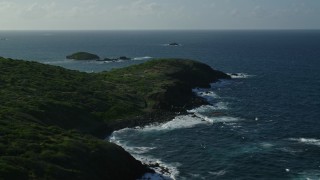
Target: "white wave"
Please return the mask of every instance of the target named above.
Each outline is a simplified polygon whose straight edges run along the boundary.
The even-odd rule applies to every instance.
[[[193,115],[181,115],[183,116],[178,116],[176,117],[172,120],[168,122],[160,124],[155,124],[143,127],[141,130],[146,131],[152,131],[157,130],[155,131],[167,130],[171,130],[185,128],[190,128],[196,126],[196,125],[205,123],[202,119]]]
[[[135,130],[140,131],[148,132],[149,131],[168,131],[177,129],[190,128],[194,127],[201,124],[205,124],[209,125],[215,123],[231,123],[229,124],[225,124],[236,127],[240,127],[242,126],[237,126],[233,123],[231,122],[236,122],[241,120],[240,118],[228,116],[223,116],[211,117],[204,115],[200,113],[193,113],[195,114],[184,115],[175,117],[174,119],[168,122],[160,124],[155,124],[149,125],[142,127],[136,127]]]
[[[227,104],[228,103],[223,102],[219,102],[213,105],[204,105],[197,108],[192,109],[187,111],[187,112],[192,113],[197,117],[209,123],[221,123],[221,122],[225,123],[236,122],[242,120],[240,119],[235,117],[227,116],[222,112],[220,112],[218,111],[226,110],[228,109]]]
[[[136,57],[131,60],[147,60],[152,59],[154,58],[149,56],[146,56],[142,57]]]
[[[255,75],[250,75],[246,73],[226,73],[230,76],[232,77],[230,78],[237,79],[241,79],[253,77]]]
[[[294,141],[298,141],[296,142],[307,144],[309,145],[313,145],[320,146],[320,139],[308,138],[291,138],[288,140]]]
[[[240,119],[235,117],[225,116],[213,117],[209,117],[199,114],[197,114],[195,115],[201,118],[210,123],[223,123],[236,122],[242,120]]]
[[[114,131],[109,138],[105,139],[108,140],[110,142],[114,143],[122,147],[132,154],[136,155],[143,154],[150,151],[151,150],[156,148],[154,147],[145,147],[131,146],[126,143],[126,141],[121,139],[120,136],[121,138],[123,134],[129,134],[131,130],[134,130],[130,128],[126,128],[118,131]]]

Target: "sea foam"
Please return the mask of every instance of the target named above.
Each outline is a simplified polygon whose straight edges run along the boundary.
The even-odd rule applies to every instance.
[[[173,120],[172,120],[168,122],[160,124],[154,124],[145,126],[141,128],[139,127],[136,128],[139,129],[143,131],[156,131],[171,130],[185,128],[191,128],[199,124],[204,124],[205,122],[199,117],[197,117],[193,115],[183,115],[175,117]]]

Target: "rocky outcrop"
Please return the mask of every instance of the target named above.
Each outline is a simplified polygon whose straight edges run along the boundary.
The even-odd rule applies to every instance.
[[[151,95],[150,98],[151,98],[158,102],[154,108],[164,109],[172,111],[179,111],[183,112],[188,109],[201,105],[206,104],[206,100],[203,99],[195,95],[192,91],[192,89],[197,87],[204,88],[209,88],[211,83],[218,81],[220,79],[230,79],[230,76],[220,71],[214,70],[209,66],[205,64],[198,62],[191,61],[190,64],[184,65],[181,64],[181,68],[178,70],[167,75],[175,79],[177,82],[167,87],[165,93],[159,93]]]

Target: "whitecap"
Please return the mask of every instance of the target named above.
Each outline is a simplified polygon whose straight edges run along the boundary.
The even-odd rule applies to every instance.
[[[293,141],[297,141],[297,142],[305,144],[312,145],[320,146],[320,139],[310,138],[290,138],[289,140]]]
[[[232,77],[230,78],[237,79],[243,79],[252,77],[255,75],[250,75],[246,73],[226,73],[230,76]]]

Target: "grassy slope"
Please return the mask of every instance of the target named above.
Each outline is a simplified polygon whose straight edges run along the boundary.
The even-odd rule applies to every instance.
[[[191,104],[194,98],[190,88],[197,86],[207,86],[209,82],[214,81],[218,78],[228,78],[225,74],[215,71],[203,64],[187,60],[163,60],[151,61],[143,64],[96,74],[89,74],[37,63],[0,58],[0,177],[7,179],[44,179],[131,179],[138,176],[147,169],[127,153],[122,148],[94,137],[102,135],[101,133],[113,129],[118,122],[126,122],[119,127],[125,126],[128,119],[160,111],[175,111],[180,110],[187,104]]]

